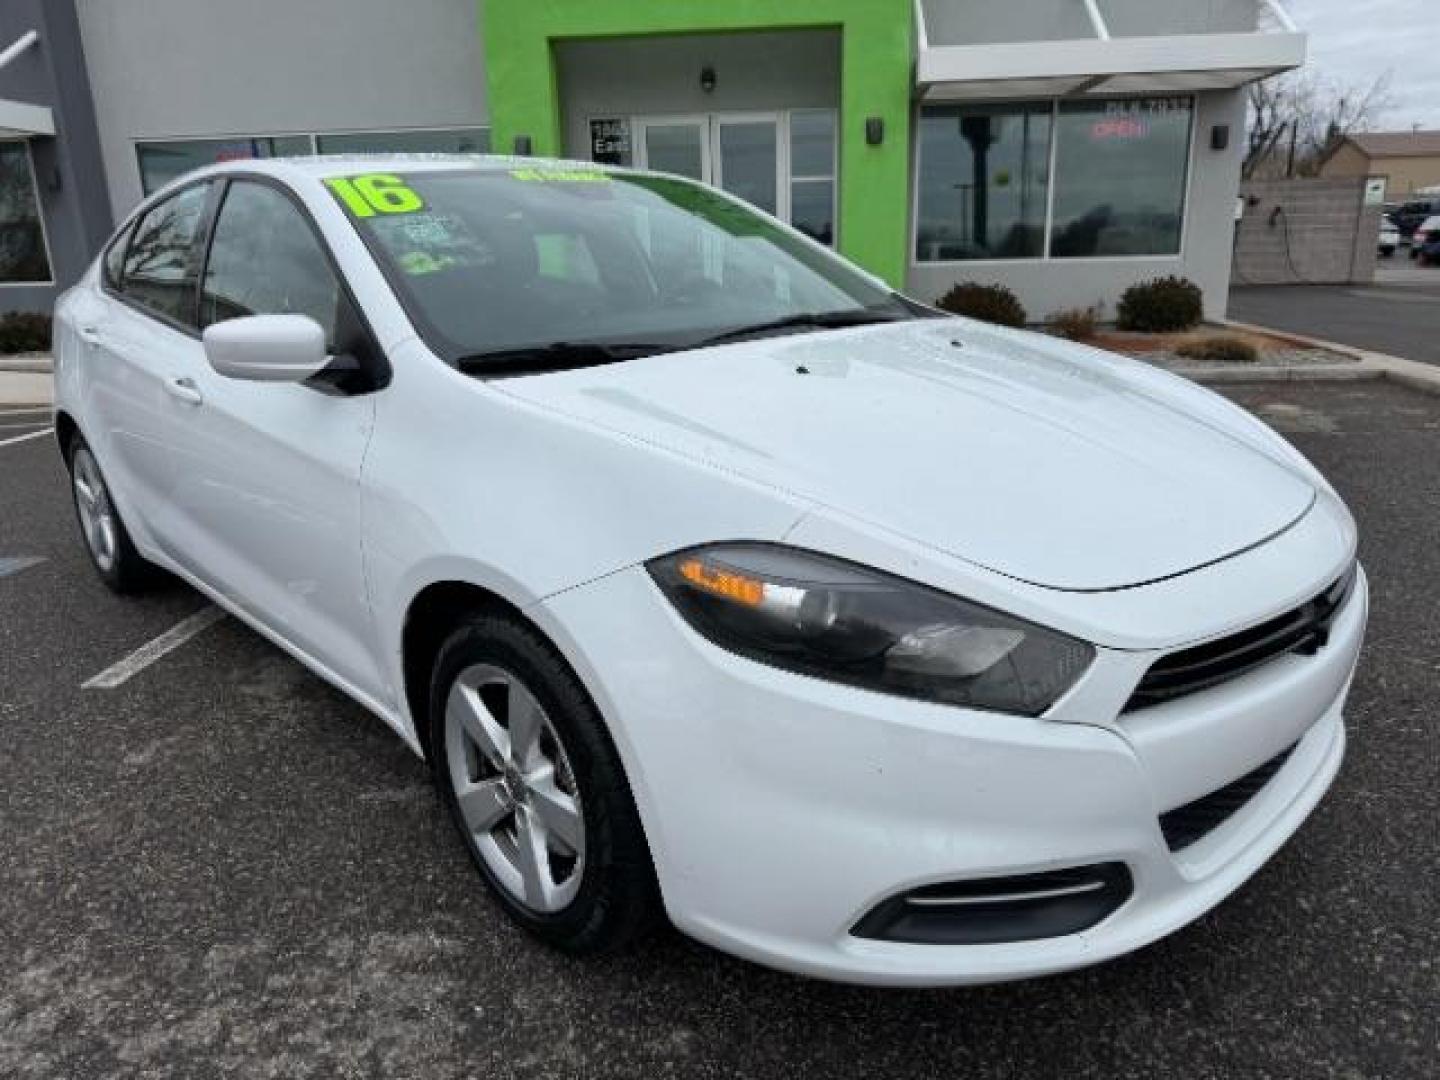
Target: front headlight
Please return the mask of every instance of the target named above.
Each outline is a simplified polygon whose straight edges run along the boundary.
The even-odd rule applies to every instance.
[[[726,649],[767,664],[830,681],[942,703],[1028,716],[1040,716],[1079,679],[1094,658],[1094,649],[1086,643],[1005,614],[899,578],[830,557],[783,546],[755,543],[729,543],[687,550],[651,561],[646,566],[664,593],[694,629]]]

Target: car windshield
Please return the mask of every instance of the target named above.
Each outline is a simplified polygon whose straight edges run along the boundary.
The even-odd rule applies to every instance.
[[[721,193],[677,178],[538,165],[505,169],[425,170],[335,178],[326,181],[383,267],[426,342],[446,360],[480,374],[510,368],[518,356],[538,370],[613,361],[761,334],[913,318],[918,308],[848,264]]]

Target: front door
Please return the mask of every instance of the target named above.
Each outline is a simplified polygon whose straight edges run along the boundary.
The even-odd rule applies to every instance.
[[[788,219],[788,202],[783,181],[781,146],[781,118],[778,114],[742,113],[689,116],[642,117],[634,120],[635,162],[638,167],[673,173],[717,186],[773,215]]]

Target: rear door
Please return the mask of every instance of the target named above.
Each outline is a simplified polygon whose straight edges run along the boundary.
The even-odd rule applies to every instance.
[[[149,209],[107,254],[103,269],[102,300],[81,310],[77,329],[83,344],[89,396],[84,410],[87,434],[126,517],[145,540],[171,554],[175,551],[166,508],[180,467],[179,429],[195,407],[195,374],[204,364],[197,320],[199,259],[214,186],[209,181],[186,187]]]
[[[250,315],[297,313],[312,317],[326,330],[333,369],[306,383],[249,382],[223,377],[205,364],[196,379],[201,402],[187,417],[181,435],[181,467],[173,500],[182,565],[366,695],[382,698],[379,657],[371,624],[362,563],[359,478],[363,456],[372,431],[378,366],[384,362],[309,215],[286,188],[265,178],[231,179],[219,200],[200,286],[200,327]]]

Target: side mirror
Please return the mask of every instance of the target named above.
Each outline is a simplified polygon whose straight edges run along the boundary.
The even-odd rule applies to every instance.
[[[329,364],[325,331],[313,318],[297,314],[268,314],[233,319],[212,325],[204,330],[202,338],[207,359],[214,370],[225,377],[258,382],[301,382],[315,375]]]

